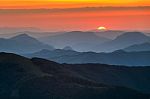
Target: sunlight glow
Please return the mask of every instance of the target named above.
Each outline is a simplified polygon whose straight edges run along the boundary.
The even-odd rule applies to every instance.
[[[106,27],[101,26],[96,29],[100,30],[106,30]]]

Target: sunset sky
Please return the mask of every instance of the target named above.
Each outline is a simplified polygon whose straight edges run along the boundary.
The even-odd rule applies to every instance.
[[[86,30],[95,29],[100,26],[103,26],[109,29],[130,30],[149,30],[150,26],[150,1],[148,0],[94,0],[42,0],[0,0],[0,27],[35,27],[43,29],[55,31],[70,30]]]
[[[150,5],[150,1],[148,0],[1,0],[1,2],[0,7],[3,8],[58,8],[71,7],[75,7],[92,6],[101,6],[99,5],[104,6],[143,6],[148,5],[146,6]]]

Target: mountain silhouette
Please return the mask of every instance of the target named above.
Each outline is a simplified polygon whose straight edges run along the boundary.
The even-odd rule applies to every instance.
[[[0,91],[0,98],[3,99],[58,99],[111,99],[109,98],[118,99],[149,99],[149,95],[145,93],[145,86],[143,89],[143,86],[149,85],[148,79],[150,71],[149,73],[149,68],[145,67],[145,68],[141,67],[137,68],[117,67],[105,65],[87,64],[83,65],[78,65],[60,64],[50,61],[44,59],[36,58],[30,59],[17,55],[9,53],[0,53],[0,86],[1,84]],[[97,77],[95,73],[95,80],[93,74],[94,70],[97,73],[98,70],[100,74],[103,72],[107,80],[106,81],[110,80],[115,82],[124,79],[126,84],[134,82],[136,85],[137,83],[141,84],[138,88],[134,87],[132,83],[130,87],[133,87],[133,89],[120,86],[117,86],[109,84],[99,83],[101,81],[96,80],[96,78],[99,79],[102,77]],[[113,80],[112,80],[110,75],[112,72],[115,74]],[[86,74],[86,71],[90,73],[92,77],[89,77],[89,74]],[[139,83],[144,79],[145,79],[144,83]],[[136,78],[139,77],[139,74],[141,78]],[[146,86],[147,90],[148,92],[148,86],[147,88]],[[139,91],[136,91],[137,88]],[[77,67],[81,66],[81,68]],[[107,70],[107,72],[103,71]],[[127,74],[131,74],[130,76]],[[119,75],[117,74],[122,73]],[[129,78],[134,77],[131,79]],[[93,69],[91,67],[92,65]],[[123,78],[126,77],[126,79]],[[124,72],[119,72],[122,71]]]
[[[122,50],[124,50],[130,52],[132,52],[137,51],[135,52],[140,51],[150,51],[150,43],[148,42],[146,43],[133,45],[128,47]]]
[[[106,52],[111,52],[116,50],[123,49],[132,45],[137,44],[141,44],[149,41],[150,39],[150,37],[149,37],[144,34],[140,32],[127,32],[119,36],[115,39],[111,41],[106,42],[102,44],[100,44],[93,48],[94,51],[101,52],[101,51]]]
[[[118,65],[135,66],[149,66],[150,64],[150,60],[149,62],[150,56],[150,51],[136,52],[126,52],[122,50],[115,51],[110,53],[103,53],[87,52],[79,52],[73,51],[59,50],[55,50],[51,51],[48,50],[44,51],[40,51],[35,53],[29,54],[24,55],[24,56],[32,58],[31,57],[47,58],[45,59],[56,61],[54,62],[64,63],[77,64],[94,63],[98,63],[114,65]]]
[[[103,37],[105,37],[111,39],[115,39],[116,37],[125,33],[125,31],[115,30],[111,30],[101,31],[97,30],[99,31],[96,30],[95,32],[98,36]]]
[[[1,45],[0,50],[2,52],[7,52],[22,53],[27,53],[39,51],[44,48],[45,49],[53,50],[54,49],[53,47],[42,43],[36,39],[26,34],[20,34],[22,35],[18,35],[14,37],[8,39],[4,39],[2,37],[0,40],[0,47]]]
[[[27,31],[34,32],[38,32],[42,31],[38,28],[32,27],[0,27],[0,37],[12,37],[13,36],[21,33],[22,34],[25,33],[22,31],[26,31],[25,34]],[[23,33],[22,33],[22,32],[23,32]]]
[[[69,56],[81,54],[79,53],[81,52],[77,52],[72,50],[64,50],[58,49],[50,51],[50,50],[43,49],[42,51],[41,49],[41,51],[30,54],[25,54],[22,56],[31,57],[29,58],[36,57],[50,59],[52,59],[57,57],[57,58],[65,56]]]
[[[42,39],[43,42],[51,45],[55,46],[55,47],[60,49],[65,47],[68,46],[72,47],[74,50],[81,51],[87,51],[91,50],[92,47],[98,44],[105,43],[103,42],[109,41],[109,39],[102,37],[97,36],[94,32],[89,32],[75,31],[71,31],[73,32],[69,32],[62,34],[54,36],[52,36],[41,38],[39,39]]]
[[[14,40],[21,40],[19,41],[24,40],[30,40],[28,41],[33,40],[35,40],[35,38],[28,36],[30,35],[25,34],[22,34],[15,36],[9,39]]]
[[[73,52],[73,49],[69,46],[67,46],[62,49],[64,50],[72,50]]]

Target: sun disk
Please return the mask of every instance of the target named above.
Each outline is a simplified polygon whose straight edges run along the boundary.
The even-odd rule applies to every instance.
[[[98,30],[106,30],[106,27],[100,26],[102,27],[98,27]]]

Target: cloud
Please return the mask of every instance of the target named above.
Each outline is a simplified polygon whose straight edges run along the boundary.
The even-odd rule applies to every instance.
[[[101,11],[116,11],[131,10],[150,10],[150,6],[144,6],[128,7],[114,7],[109,6],[105,7],[90,7],[74,8],[62,8],[46,9],[0,9],[0,14],[33,14],[48,13],[58,13],[73,12],[86,12]]]

